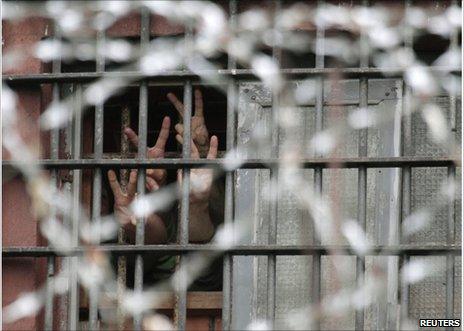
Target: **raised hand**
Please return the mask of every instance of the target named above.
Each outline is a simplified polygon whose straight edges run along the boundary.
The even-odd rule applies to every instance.
[[[132,212],[130,211],[129,206],[133,201],[135,197],[136,193],[137,177],[137,170],[134,169],[130,171],[129,180],[127,184],[126,192],[123,191],[118,181],[116,174],[113,170],[108,170],[108,178],[110,186],[113,192],[114,198],[114,213],[124,227],[125,226],[130,224],[135,225],[136,223],[136,219]]]
[[[125,193],[122,189],[117,179],[116,174],[113,170],[108,170],[108,175],[109,183],[114,195],[114,213],[117,218],[126,231],[126,234],[130,242],[135,242],[135,232],[137,220],[135,216],[130,209],[130,205],[136,197],[137,185],[137,170],[133,169],[130,173],[129,179]],[[166,228],[160,216],[155,214],[153,214],[148,216],[145,222],[145,240],[147,244],[157,244],[166,242],[167,238]],[[158,190],[159,186],[158,183],[151,177],[147,177],[146,188],[150,191]]]
[[[190,200],[191,204],[200,203],[208,203],[210,195],[212,183],[213,183],[213,170],[206,168],[197,168],[195,169],[191,169],[190,176],[191,189]],[[212,136],[210,140],[208,153],[207,154],[207,159],[214,159],[217,157],[218,147],[218,140],[216,136]],[[192,159],[199,159],[200,155],[199,151],[194,142],[192,140],[191,145],[191,155]],[[179,183],[182,183],[182,171],[178,171],[178,179]]]
[[[207,155],[209,148],[209,134],[207,128],[205,124],[204,114],[202,93],[199,89],[195,89],[194,95],[195,101],[194,106],[195,104],[194,114],[191,119],[191,133],[193,142],[195,143],[199,151],[199,154],[203,157]],[[181,118],[183,118],[184,105],[179,100],[173,93],[169,93],[167,96],[178,112]],[[179,123],[175,125],[176,135],[176,140],[182,143],[183,141],[183,136],[184,128],[183,124]]]
[[[169,135],[170,123],[170,119],[167,115],[163,120],[159,135],[157,140],[154,146],[147,149],[147,158],[154,159],[163,158],[165,153],[165,148]],[[152,185],[158,184],[159,185],[164,185],[166,178],[166,169],[148,169],[146,172],[147,177],[146,181]],[[124,132],[133,146],[138,147],[139,140],[137,134],[130,128],[125,128]]]
[[[207,242],[214,236],[214,225],[210,216],[210,198],[213,181],[213,169],[199,168],[190,170],[190,197],[189,220],[189,240],[192,242]],[[209,149],[207,153],[207,159],[214,159],[217,157],[218,147],[218,140],[216,136],[212,136],[209,143]],[[200,153],[195,143],[191,140],[191,157],[194,159],[200,159]],[[178,171],[178,181],[180,188],[182,181],[182,171]]]

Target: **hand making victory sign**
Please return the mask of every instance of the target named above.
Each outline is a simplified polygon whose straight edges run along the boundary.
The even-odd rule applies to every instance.
[[[212,169],[191,169],[191,187],[189,215],[189,237],[191,242],[202,242],[210,240],[214,233],[214,226],[209,214],[209,202],[214,178]],[[192,144],[191,151],[191,157],[196,160],[203,156],[213,160],[217,157],[218,141],[216,135],[210,138],[205,123],[201,90],[195,89],[195,112],[191,120]],[[114,210],[116,215],[127,230],[131,239],[135,230],[136,219],[129,208],[136,196],[137,170],[131,171],[126,193],[122,190],[114,171],[110,170],[107,175],[115,198]],[[159,215],[154,214],[149,216],[146,221],[146,243],[161,243],[166,241],[166,226]],[[147,149],[147,158],[152,159],[164,158],[166,144],[169,136],[170,118],[164,117],[158,138],[154,146]],[[146,169],[146,187],[148,191],[154,191],[166,184],[167,173],[165,169]],[[182,119],[184,105],[170,92],[167,96],[179,113]],[[132,144],[137,148],[139,141],[137,134],[130,128],[125,128],[124,132]],[[175,125],[177,141],[182,144],[184,128],[183,124],[179,123]],[[182,183],[182,174],[178,172],[178,184]]]
[[[157,159],[164,158],[166,144],[169,136],[170,123],[170,119],[167,115],[163,120],[158,138],[154,146],[147,148],[147,158],[152,159]],[[166,169],[147,169],[146,173],[147,177],[146,180],[148,187],[147,187],[150,191],[153,190],[156,185],[160,186],[164,184],[166,179]],[[125,128],[124,132],[133,146],[137,149],[139,141],[137,134],[130,128]]]
[[[117,179],[116,173],[112,170],[108,170],[108,175],[109,183],[113,192],[114,198],[114,213],[128,233],[133,242],[135,231],[136,219],[129,207],[136,197],[137,175],[137,170],[133,169],[130,173],[128,184],[125,193],[122,189]],[[146,243],[162,243],[166,241],[166,231],[165,226],[159,215],[150,215],[147,219],[146,224],[147,230],[146,232]],[[164,158],[165,148],[169,135],[170,121],[170,117],[164,117],[158,138],[154,146],[147,149],[147,158]],[[146,169],[146,187],[149,192],[154,191],[164,184],[166,179],[166,169]],[[135,132],[130,128],[126,128],[124,131],[130,142],[137,148],[139,139]]]
[[[213,169],[200,168],[198,169],[191,169],[190,173],[191,187],[189,217],[190,224],[189,229],[189,237],[194,241],[201,241],[208,240],[214,235],[214,226],[210,217],[209,210],[209,202],[214,178]],[[216,136],[212,136],[209,140],[209,134],[205,123],[202,92],[197,88],[194,93],[195,103],[195,108],[194,113],[191,119],[191,158],[196,159],[203,157],[214,160],[217,156],[218,146],[218,140]],[[167,96],[179,113],[181,119],[184,115],[184,105],[173,93],[169,93]],[[176,135],[176,140],[183,145],[183,136],[184,128],[183,124],[179,123],[175,125]],[[180,188],[182,181],[182,171],[178,171],[178,182]]]
[[[202,94],[199,89],[195,89],[194,95],[195,101],[195,110],[194,114],[191,119],[191,133],[193,142],[195,143],[199,151],[200,156],[204,157],[207,155],[209,148],[209,134],[205,123],[203,101]],[[173,93],[169,93],[167,96],[178,112],[180,117],[183,118],[184,114],[184,105],[179,100]],[[183,144],[183,137],[184,127],[182,123],[175,124],[176,135],[176,139],[179,143]]]

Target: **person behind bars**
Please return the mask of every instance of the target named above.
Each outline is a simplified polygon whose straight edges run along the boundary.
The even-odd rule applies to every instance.
[[[189,202],[189,225],[188,230],[190,243],[204,243],[209,242],[215,233],[215,229],[223,220],[224,190],[222,178],[214,179],[213,169],[190,169],[190,182],[195,183],[201,183],[195,189],[190,191]],[[108,170],[108,181],[114,196],[114,213],[124,229],[128,243],[135,243],[136,218],[129,207],[137,195],[137,170],[133,168],[130,172],[126,190],[123,190],[114,170]],[[196,89],[194,94],[195,102],[195,109],[191,121],[191,158],[196,159],[203,158],[216,159],[218,151],[218,138],[214,135],[210,137],[205,123],[202,94],[200,90]],[[164,244],[176,242],[178,231],[178,206],[173,206],[168,210],[152,214],[145,218],[145,244]],[[144,280],[148,283],[154,283],[169,276],[175,267],[175,256],[165,256],[153,254],[144,254]],[[192,288],[202,290],[208,289],[215,290],[220,288],[220,282],[222,278],[218,260],[195,282]],[[158,138],[154,146],[147,148],[147,158],[154,159],[164,158],[171,122],[170,118],[166,116],[163,120]],[[168,183],[168,172],[164,169],[147,169],[145,180],[146,192],[150,193],[160,189]],[[167,95],[182,119],[184,106],[172,92]],[[138,135],[130,128],[125,128],[124,132],[131,144],[137,148],[138,144]],[[184,124],[179,123],[174,126],[176,133],[175,139],[183,145]],[[134,258],[127,258],[127,270],[134,270]],[[133,285],[133,272],[129,272],[127,276],[127,282],[129,286]],[[181,186],[182,178],[182,173],[179,169],[177,173],[177,185]]]

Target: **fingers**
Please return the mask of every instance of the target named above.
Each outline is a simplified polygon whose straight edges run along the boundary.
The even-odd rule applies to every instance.
[[[199,89],[195,89],[194,95],[195,101],[195,116],[203,118],[204,116],[204,110],[203,99],[201,91]],[[180,116],[183,117],[184,107],[183,103],[172,93],[167,93],[167,97],[175,107],[179,113]]]
[[[200,154],[198,149],[194,142],[193,141],[192,139],[191,141],[191,157],[195,159],[199,159],[200,158]]]
[[[192,139],[191,141],[191,157],[196,159],[201,157],[198,149]],[[181,135],[177,134],[175,138],[181,144],[183,144],[183,138]]]
[[[184,105],[179,100],[173,93],[169,93],[168,92],[167,97],[171,102],[174,106],[178,112],[181,118],[183,117]]]
[[[175,128],[176,132],[180,135],[183,135],[184,130],[183,126],[184,125],[179,123],[177,124],[176,124],[174,128]]]
[[[209,150],[207,155],[207,159],[216,159],[218,150],[218,139],[217,137],[213,135],[210,140],[210,145]]]
[[[183,170],[179,169],[177,171],[177,180],[179,184],[180,186],[182,182],[182,171]]]
[[[127,186],[127,194],[129,197],[133,197],[135,195],[137,188],[137,171],[136,169],[132,169],[130,173],[129,180]]]
[[[203,117],[204,116],[203,107],[203,100],[201,91],[199,89],[195,89],[194,95],[195,99],[195,116],[199,117]]]
[[[124,129],[124,132],[126,136],[127,136],[129,140],[135,148],[139,148],[138,147],[139,140],[137,134],[130,128],[128,127]]]
[[[121,188],[117,179],[116,173],[112,170],[109,170],[107,174],[110,186],[112,190],[115,197],[115,200],[122,197],[123,195]]]
[[[165,149],[166,144],[169,137],[170,121],[170,119],[167,115],[163,120],[159,135],[157,140],[153,148],[153,155],[148,155],[151,157],[163,157]]]
[[[150,177],[146,177],[146,188],[150,191],[154,191],[159,189],[159,185],[157,183],[154,179]]]
[[[178,134],[177,133],[175,137],[176,139],[179,144],[183,144],[183,139],[182,135]]]
[[[163,169],[148,169],[146,172],[147,177],[149,177],[162,184],[164,181],[166,177],[166,171]]]

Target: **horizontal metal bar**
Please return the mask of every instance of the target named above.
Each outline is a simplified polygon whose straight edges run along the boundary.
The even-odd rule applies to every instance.
[[[50,73],[21,75],[3,75],[3,81],[13,84],[33,84],[75,82],[87,82],[102,78],[108,78],[127,79],[131,81],[137,81],[144,80],[162,82],[176,81],[182,84],[187,80],[199,81],[201,76],[205,76],[218,75],[223,78],[232,78],[235,80],[254,80],[258,79],[255,75],[254,71],[250,69],[222,69],[218,70],[200,71],[196,73],[183,70],[166,71],[155,75],[146,75],[138,71],[89,72],[71,73]],[[402,77],[405,71],[401,68],[294,68],[281,69],[280,73],[288,78],[300,78],[310,76],[329,76],[336,74],[346,77],[356,78],[363,77],[373,78],[392,77]],[[451,72],[460,76],[462,69],[453,67],[426,67],[430,72],[440,74]]]
[[[148,253],[170,255],[179,255],[193,253],[210,253],[222,251],[232,255],[285,255],[289,256],[296,255],[311,255],[315,254],[328,255],[356,255],[351,247],[347,245],[276,245],[239,245],[225,251],[219,246],[208,244],[204,245],[194,244],[178,245],[180,244],[173,244],[171,245],[106,245],[94,246],[90,248],[80,247],[72,248],[65,252],[57,252],[49,247],[2,247],[3,257],[44,257],[52,255],[59,256],[70,256],[79,255],[91,250],[96,250],[117,255],[148,254]],[[406,254],[411,255],[441,255],[452,254],[457,255],[461,254],[461,246],[453,245],[399,245],[395,246],[370,246],[366,255],[372,256],[376,255],[391,256]]]
[[[205,167],[212,168],[220,168],[226,165],[224,160],[218,159],[149,159],[142,160],[138,159],[80,159],[78,160],[66,159],[57,160],[47,159],[36,161],[36,165],[49,169],[53,169],[57,168],[64,169],[109,168],[125,168],[129,169],[136,168],[157,168],[168,169],[191,168]],[[296,160],[303,168],[357,168],[361,167],[376,168],[389,168],[409,166],[414,167],[438,167],[459,166],[459,161],[449,157],[406,157],[380,157],[338,158],[312,158]],[[243,160],[238,168],[243,169],[263,169],[275,167],[282,161],[277,158],[264,158],[262,159],[249,159]],[[3,169],[20,165],[19,162],[6,160],[2,162]]]

